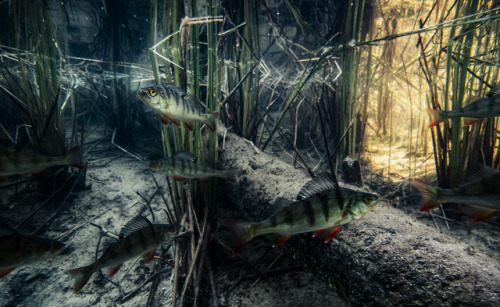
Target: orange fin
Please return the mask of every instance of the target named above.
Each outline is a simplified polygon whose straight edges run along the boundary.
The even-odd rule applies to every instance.
[[[184,122],[184,124],[186,127],[187,128],[191,131],[193,131],[193,126],[189,124],[186,122]]]
[[[205,122],[206,126],[213,132],[211,133],[215,133],[215,129],[216,123],[219,117],[219,112],[213,112],[215,113],[210,113],[206,121]]]
[[[468,213],[467,214],[471,216],[471,220],[472,222],[477,223],[482,221],[495,215],[500,212],[500,210],[491,208],[487,208],[474,205],[470,205],[470,206],[464,210]]]
[[[164,125],[168,125],[168,118],[163,115],[160,115],[160,119],[161,121]]]
[[[67,156],[69,163],[70,166],[75,167],[82,169],[85,168],[83,161],[83,155],[84,151],[82,146],[77,146],[70,151]]]
[[[431,128],[446,120],[446,118],[443,111],[434,109],[426,109],[426,111],[428,114],[430,119],[429,128]]]
[[[322,238],[324,238],[324,242],[327,243],[328,243],[338,234],[341,229],[342,225],[339,225],[334,227],[326,229],[325,230],[322,234]]]
[[[0,270],[0,278],[5,276],[7,275],[17,267],[10,267],[8,268],[7,268]]]
[[[319,235],[328,229],[322,229],[318,231],[313,234],[313,237],[315,237]]]
[[[156,253],[156,247],[154,250],[147,252],[141,256],[145,259],[148,264],[154,257]]]
[[[184,178],[178,177],[177,176],[173,176],[173,179],[176,181],[180,182],[184,182]]]
[[[8,180],[6,177],[0,176],[0,182],[3,183],[7,182]]]
[[[113,276],[117,273],[120,268],[122,264],[118,264],[117,266],[113,267],[110,269],[108,274],[109,276]]]
[[[244,246],[255,237],[254,233],[250,231],[248,225],[242,222],[235,220],[224,220],[223,222],[225,226],[229,229],[235,238],[236,242],[235,243],[235,247],[233,253],[233,257],[235,257],[241,249]]]
[[[168,118],[175,126],[180,127],[180,126],[179,122],[168,115],[166,114],[163,115]]]
[[[293,236],[291,235],[286,235],[278,234],[274,234],[273,236],[274,244],[273,242],[273,247],[275,247],[283,244],[287,241]]]
[[[204,183],[208,183],[209,181],[206,179],[198,179],[200,178],[196,179],[200,182]]]
[[[86,284],[90,278],[93,272],[93,270],[88,267],[83,267],[74,269],[68,271],[68,275],[69,274],[75,278],[74,289],[74,293],[76,293],[80,291]]]
[[[464,119],[464,125],[469,126],[467,125],[471,125],[483,119],[481,118],[475,118],[466,117],[462,118]]]
[[[421,180],[417,179],[412,179],[411,184],[419,190],[422,199],[421,206],[418,211],[425,211],[436,207],[440,205],[442,202],[437,199],[436,192],[434,188]]]
[[[236,182],[236,174],[238,171],[238,169],[236,168],[231,168],[226,172],[225,177],[225,179],[232,182]]]

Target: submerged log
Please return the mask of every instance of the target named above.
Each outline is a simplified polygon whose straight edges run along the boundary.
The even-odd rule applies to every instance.
[[[297,235],[285,243],[283,247],[292,258],[308,267],[330,285],[350,304],[384,306],[394,305],[407,306],[421,305],[472,306],[498,306],[500,299],[500,265],[498,261],[480,252],[471,253],[468,245],[427,226],[386,203],[380,203],[373,211],[359,220],[353,221],[343,228],[332,243],[325,244],[318,238],[312,238],[310,234]],[[225,141],[225,150],[220,159],[222,165],[236,167],[240,170],[237,184],[219,181],[229,201],[233,203],[249,221],[261,220],[267,207],[279,196],[294,199],[302,186],[310,180],[306,173],[265,153],[257,153],[254,147],[245,140],[229,133]],[[243,255],[251,249],[252,241],[240,251]]]

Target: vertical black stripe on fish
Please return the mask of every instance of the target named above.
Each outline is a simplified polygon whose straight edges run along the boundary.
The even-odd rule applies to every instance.
[[[487,98],[488,100],[487,99],[488,109],[488,113],[491,114],[493,113],[495,104],[494,98],[493,97],[495,96],[492,96]]]
[[[189,174],[194,175],[196,175],[199,171],[199,167],[198,163],[194,163],[196,162],[189,161]]]
[[[313,205],[309,199],[310,198],[306,198],[306,199],[302,201],[302,207],[304,215],[307,217],[310,226],[314,226],[315,224],[315,214],[314,210]],[[320,200],[319,198],[316,200]]]
[[[133,243],[130,238],[131,237],[126,237],[121,240],[123,241],[122,246],[123,246],[126,253],[131,256],[133,252],[132,247],[133,249]]]
[[[275,215],[273,216],[272,216],[270,220],[271,224],[272,227],[276,227],[278,223],[277,220],[277,216]]]
[[[354,198],[353,197],[349,197],[347,205],[343,208],[343,211],[347,210],[348,211],[350,210],[352,202],[354,201]]]
[[[289,225],[293,225],[294,223],[294,218],[293,213],[288,207],[284,207],[282,210],[283,214],[284,214],[283,218],[283,222],[289,224]]]
[[[325,221],[328,221],[330,215],[329,212],[329,203],[328,194],[326,193],[318,193],[316,196],[318,197],[321,204],[322,211]]]
[[[104,263],[106,260],[110,260],[118,258],[119,256],[118,252],[116,252],[114,248],[110,248],[102,255],[104,256],[100,258]],[[106,258],[102,258],[105,256],[106,256]]]
[[[145,229],[140,229],[142,230],[137,231],[138,238],[142,248],[145,250],[147,246],[146,238],[143,232],[144,230]]]
[[[182,159],[178,159],[180,160],[181,172],[184,173],[185,173],[185,167],[186,169],[185,161]]]

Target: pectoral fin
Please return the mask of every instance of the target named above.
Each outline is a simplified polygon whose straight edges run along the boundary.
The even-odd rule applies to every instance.
[[[146,253],[141,256],[145,259],[148,264],[154,257],[156,253],[156,247],[155,249]]]
[[[160,115],[160,119],[161,121],[164,125],[168,125],[168,118],[163,115]]]
[[[324,240],[325,243],[327,243],[331,241],[339,232],[340,231],[342,226],[340,225],[334,227],[326,229],[323,231],[321,236]]]
[[[186,122],[184,122],[184,124],[186,127],[187,128],[191,131],[193,131],[193,126],[190,124]]]
[[[172,123],[178,127],[180,127],[180,125],[179,121],[178,121],[167,114],[162,115],[169,119]]]
[[[292,236],[292,235],[274,234],[273,237],[273,247],[275,247],[281,245],[291,238]]]
[[[108,274],[109,276],[113,276],[117,273],[120,268],[122,264],[118,264],[117,266],[113,267],[110,269]]]
[[[474,205],[469,205],[465,210],[467,214],[471,216],[471,221],[476,223],[482,221],[495,215],[500,212],[500,210],[491,208],[487,208]]]
[[[184,178],[178,177],[177,176],[173,176],[173,179],[176,181],[180,182],[184,182]]]

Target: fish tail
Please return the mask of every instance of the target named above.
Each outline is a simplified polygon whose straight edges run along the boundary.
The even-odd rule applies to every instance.
[[[207,117],[205,122],[204,122],[207,126],[212,132],[215,132],[216,121],[218,120],[219,116],[219,112],[215,112],[213,113],[207,114]]]
[[[84,168],[83,159],[83,147],[79,146],[77,146],[70,151],[66,157],[68,165],[79,168]]]
[[[86,284],[92,275],[94,271],[93,267],[91,266],[85,266],[87,267],[82,267],[70,270],[67,273],[73,277],[75,278],[74,289],[74,293],[76,293],[80,291]]]
[[[236,174],[238,170],[237,168],[231,168],[227,170],[225,174],[225,179],[234,182],[236,182]]]
[[[428,114],[430,119],[429,128],[431,128],[437,125],[447,119],[445,115],[446,114],[444,111],[433,109],[426,109],[426,111]]]
[[[422,200],[421,205],[419,211],[425,211],[434,208],[438,206],[443,202],[439,200],[436,188],[433,187],[418,179],[412,179],[411,181],[412,185],[416,187],[419,191],[421,194]]]
[[[255,237],[253,229],[249,224],[235,220],[224,220],[223,222],[225,226],[229,229],[235,238],[236,239],[235,246],[233,254],[233,257],[235,257],[244,245],[245,245]]]

